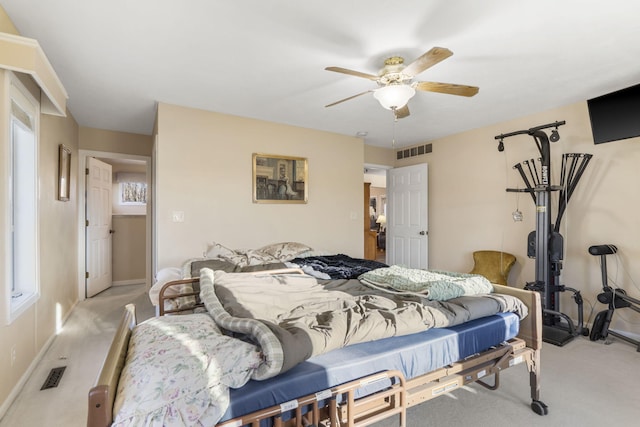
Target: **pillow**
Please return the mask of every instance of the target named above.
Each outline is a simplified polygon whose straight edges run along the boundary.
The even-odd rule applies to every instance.
[[[195,278],[200,276],[200,269],[205,268],[209,268],[213,270],[221,270],[227,272],[232,272],[236,271],[236,265],[228,261],[221,259],[204,259],[204,260],[191,261],[191,270],[190,268],[191,277]]]
[[[248,250],[244,251],[247,261],[246,265],[251,266],[257,266],[262,265],[279,262],[280,260],[272,255],[263,251],[259,250]]]
[[[268,245],[258,249],[260,251],[270,255],[282,262],[288,261],[294,258],[299,254],[313,249],[306,245],[300,243],[294,242],[282,242],[279,243]]]
[[[249,249],[250,250],[237,250],[232,254],[224,254],[220,255],[220,258],[233,264],[240,268],[246,266],[261,265],[280,261],[279,259],[261,251]]]
[[[185,425],[215,425],[227,409],[229,400],[228,387],[242,387],[261,363],[260,351],[251,344],[223,335],[208,314],[188,315],[153,318],[133,328],[126,363],[121,375],[114,405],[114,426],[121,427],[132,425]]]
[[[182,279],[181,269],[176,267],[170,267],[162,269],[157,273],[156,277],[156,281],[149,291],[149,297],[153,305],[157,306],[159,302],[159,293],[162,287],[167,283],[171,281],[178,280]],[[169,295],[172,290],[168,290]]]
[[[206,254],[206,258],[222,258],[222,256],[234,255],[235,251],[213,241],[208,247]]]

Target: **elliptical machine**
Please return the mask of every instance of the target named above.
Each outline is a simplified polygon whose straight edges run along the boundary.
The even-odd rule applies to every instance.
[[[623,289],[615,289],[608,286],[606,256],[617,253],[617,247],[608,243],[607,245],[596,245],[589,247],[588,251],[592,255],[601,257],[601,266],[603,290],[597,297],[598,301],[604,304],[608,304],[608,309],[600,312],[596,316],[590,334],[590,341],[596,341],[603,338],[606,341],[608,334],[628,342],[636,346],[639,353],[640,351],[640,342],[615,331],[609,330],[609,326],[616,309],[624,308],[628,308],[640,313],[640,301],[628,296]]]
[[[525,289],[542,293],[543,311],[543,340],[561,347],[578,335],[589,335],[588,329],[583,326],[583,300],[579,290],[560,284],[560,274],[562,267],[564,240],[559,232],[561,219],[566,209],[568,202],[591,158],[592,154],[568,153],[562,155],[561,181],[559,186],[550,185],[551,175],[550,141],[555,142],[560,139],[557,129],[567,122],[561,121],[496,136],[499,141],[498,151],[504,151],[503,139],[517,135],[527,135],[532,136],[541,156],[538,160],[540,165],[539,171],[534,159],[524,161],[515,165],[525,185],[525,189],[515,189],[507,188],[506,192],[529,192],[536,206],[536,229],[528,234],[527,249],[527,256],[535,259],[535,281],[526,283]],[[578,307],[578,321],[576,326],[569,316],[560,311],[559,302],[559,293],[569,291],[573,293],[573,298]],[[555,191],[559,191],[557,216],[555,224],[551,224],[551,205],[550,194]],[[549,138],[543,130],[555,127]]]

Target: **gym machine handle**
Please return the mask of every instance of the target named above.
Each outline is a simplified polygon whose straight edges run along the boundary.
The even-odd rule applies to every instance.
[[[495,136],[495,140],[500,140],[509,137],[522,134],[533,135],[536,131],[553,127],[557,128],[558,127],[566,124],[566,121],[556,121],[556,122],[539,126],[533,127],[527,130],[521,130]]]
[[[610,244],[606,244],[604,245],[596,245],[589,247],[588,251],[592,255],[597,256],[615,254],[617,251],[617,247],[614,245]]]

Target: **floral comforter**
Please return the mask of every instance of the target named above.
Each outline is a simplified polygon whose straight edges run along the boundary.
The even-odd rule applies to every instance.
[[[255,346],[223,335],[207,313],[153,318],[136,326],[132,332],[126,363],[121,375],[114,405],[114,427],[147,426],[151,427],[194,426],[214,426],[225,412],[229,403],[228,387],[238,388],[245,384],[261,361],[261,354]]]

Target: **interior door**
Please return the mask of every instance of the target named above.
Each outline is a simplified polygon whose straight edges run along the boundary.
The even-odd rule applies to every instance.
[[[112,282],[112,166],[94,158],[88,156],[87,162],[86,189],[87,189],[86,200],[86,296],[91,297],[110,287]]]
[[[391,265],[400,265],[411,268],[428,269],[428,164],[419,164],[389,170],[387,174],[387,235],[386,239],[387,263]]]

